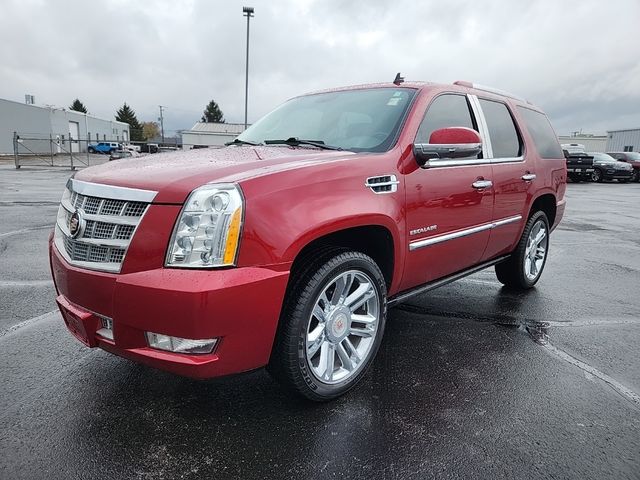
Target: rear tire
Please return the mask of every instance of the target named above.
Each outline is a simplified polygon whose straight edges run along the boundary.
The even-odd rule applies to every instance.
[[[549,248],[549,223],[545,213],[537,210],[528,220],[518,245],[508,260],[496,265],[495,270],[498,280],[506,287],[523,290],[530,289],[537,283],[545,266]]]
[[[283,385],[296,393],[314,401],[323,402],[339,397],[355,386],[362,378],[375,357],[383,336],[386,321],[387,295],[384,277],[374,260],[360,252],[335,250],[316,257],[316,261],[292,279],[292,285],[288,292],[273,350],[267,371]]]

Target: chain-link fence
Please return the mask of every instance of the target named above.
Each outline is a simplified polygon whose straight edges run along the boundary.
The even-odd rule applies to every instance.
[[[76,168],[99,164],[109,160],[109,155],[115,151],[123,149],[122,141],[116,140],[92,141],[88,139],[76,139],[70,136],[60,135],[52,135],[24,134],[14,131],[13,140],[13,150],[16,169],[27,166],[65,167],[75,171]]]

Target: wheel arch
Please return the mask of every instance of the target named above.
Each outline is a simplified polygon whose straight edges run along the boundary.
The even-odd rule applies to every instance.
[[[549,226],[553,226],[555,222],[557,211],[557,203],[556,196],[551,193],[544,193],[535,198],[535,199],[532,203],[527,218],[529,218],[537,211],[543,211],[547,217],[549,224]]]
[[[306,241],[299,241],[295,252],[289,252],[293,260],[290,279],[293,279],[308,262],[317,258],[317,254],[331,248],[357,251],[369,256],[374,260],[382,272],[389,291],[399,278],[398,242],[396,240],[398,232],[394,232],[386,225],[379,222],[347,226],[329,231],[317,232],[317,235],[305,235]]]

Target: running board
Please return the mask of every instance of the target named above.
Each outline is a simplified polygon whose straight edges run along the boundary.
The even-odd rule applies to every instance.
[[[461,271],[451,275],[413,288],[399,293],[388,299],[387,304],[390,307],[402,302],[409,298],[435,289],[458,280],[501,262],[509,258],[509,255],[505,255],[475,266],[469,269]]]

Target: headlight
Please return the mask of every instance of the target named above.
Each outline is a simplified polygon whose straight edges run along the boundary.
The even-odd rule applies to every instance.
[[[181,212],[180,216],[175,226],[171,239],[166,261],[166,266],[194,268],[202,268],[234,265],[236,260],[243,218],[243,196],[238,186],[231,184],[210,184],[198,188],[191,193]]]

